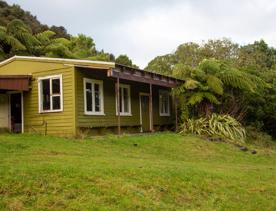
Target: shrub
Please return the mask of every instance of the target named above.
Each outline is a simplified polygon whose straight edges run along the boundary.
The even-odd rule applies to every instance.
[[[182,129],[180,133],[190,133],[200,135],[213,136],[217,136],[225,138],[234,142],[237,142],[244,143],[246,136],[246,132],[240,122],[239,122],[234,118],[229,115],[220,115],[213,113],[209,118],[189,119],[184,122],[182,126]]]
[[[268,148],[276,148],[276,140],[274,139],[268,134],[253,126],[247,126],[246,128],[247,134],[246,143]]]

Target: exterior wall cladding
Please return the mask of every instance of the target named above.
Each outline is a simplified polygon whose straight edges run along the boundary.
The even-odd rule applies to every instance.
[[[44,133],[63,136],[74,136],[80,133],[93,133],[102,134],[110,132],[116,132],[118,125],[116,111],[116,93],[115,95],[116,80],[107,76],[108,65],[104,65],[97,64],[95,68],[76,67],[73,65],[52,61],[43,61],[20,59],[16,59],[1,66],[0,67],[0,75],[31,75],[30,90],[23,92],[23,105],[24,132],[31,133]],[[63,103],[63,110],[58,112],[39,112],[39,92],[38,79],[41,77],[52,76],[55,75],[61,75],[62,79]],[[149,84],[125,80],[120,80],[120,84],[126,84],[130,86],[131,115],[120,117],[121,125],[123,132],[139,132],[141,127],[140,112],[140,93],[150,93]],[[86,115],[84,109],[84,78],[99,80],[103,82],[103,105],[104,115]],[[174,123],[174,112],[172,98],[170,97],[170,116],[160,116],[159,111],[159,90],[170,90],[170,88],[152,85],[152,108],[153,123],[155,130],[166,128],[170,128]],[[8,99],[9,92],[0,94],[0,98]],[[0,100],[0,109],[1,107],[1,102],[5,103],[6,108],[7,100]],[[8,125],[4,123],[0,125]]]

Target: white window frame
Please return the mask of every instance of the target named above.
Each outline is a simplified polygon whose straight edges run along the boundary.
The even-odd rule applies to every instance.
[[[128,92],[128,100],[129,112],[123,112],[124,110],[124,103],[121,102],[122,106],[122,112],[120,112],[120,116],[132,116],[131,109],[131,92],[130,85],[126,84],[119,84],[119,88],[123,88],[127,88]],[[115,96],[116,106],[116,115],[118,115],[118,111],[117,96]],[[123,96],[122,92],[123,94],[123,91],[121,91],[120,96],[122,96],[122,101],[124,100]],[[115,85],[115,90],[116,88],[116,83]],[[120,89],[122,90],[124,89]]]
[[[159,90],[159,115],[162,116],[170,116],[170,92],[166,90]],[[163,95],[166,94],[168,98],[168,102],[167,106],[168,108],[168,112],[164,112],[160,110],[162,109],[161,103],[162,103],[161,99],[161,95]]]
[[[103,82],[102,80],[98,80],[86,78],[83,78],[83,84],[84,102],[84,111],[85,115],[105,115],[104,110],[104,97]],[[91,83],[92,91],[92,111],[87,111],[87,104],[86,87],[86,83]],[[98,84],[99,85],[100,93],[100,111],[95,111],[95,99],[94,84]]]
[[[58,75],[53,75],[49,76],[41,77],[38,78],[38,92],[39,106],[38,104],[39,113],[45,113],[62,112],[63,110],[63,85],[62,74]],[[48,79],[50,80],[50,109],[48,110],[43,110],[43,106],[42,89],[42,80],[45,80]],[[59,79],[60,81],[60,94],[52,94],[52,80],[54,79]],[[57,109],[53,110],[52,105],[53,107],[52,98],[56,96],[60,96],[60,109]]]

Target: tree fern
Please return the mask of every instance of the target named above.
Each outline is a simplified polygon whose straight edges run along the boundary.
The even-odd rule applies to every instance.
[[[7,48],[8,47],[11,51],[24,50],[26,49],[24,45],[18,40],[12,36],[7,33],[7,29],[4,27],[0,27],[0,45],[3,52],[5,52],[5,48]]]
[[[191,90],[198,88],[198,87],[200,83],[200,82],[190,78],[187,78],[185,81],[184,85],[186,89]]]
[[[203,102],[202,101],[204,100],[202,99],[206,99],[210,102],[215,104],[219,104],[220,103],[216,97],[216,96],[209,92],[196,92],[191,94],[188,100],[188,103],[186,104],[193,105]]]
[[[254,92],[256,88],[256,84],[252,81],[248,74],[233,68],[232,68],[229,70],[223,71],[217,74],[218,76],[225,85],[243,90]]]
[[[43,32],[42,32],[35,35],[36,37],[40,42],[40,44],[46,45],[50,43],[51,41],[51,39],[56,33],[52,31],[48,30]]]
[[[217,77],[212,75],[208,75],[207,78],[207,83],[209,88],[215,93],[221,95],[223,94],[223,82]]]

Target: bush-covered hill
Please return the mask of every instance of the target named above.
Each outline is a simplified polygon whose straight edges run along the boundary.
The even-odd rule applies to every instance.
[[[15,19],[19,19],[23,21],[27,26],[31,28],[31,30],[35,33],[37,33],[48,30],[54,31],[56,33],[55,37],[60,37],[69,38],[70,36],[67,32],[65,28],[62,26],[49,26],[45,24],[40,23],[40,22],[35,15],[34,17],[30,12],[24,10],[18,5],[10,5],[8,4],[4,1],[0,0],[0,24],[1,26],[5,26],[13,20]]]

